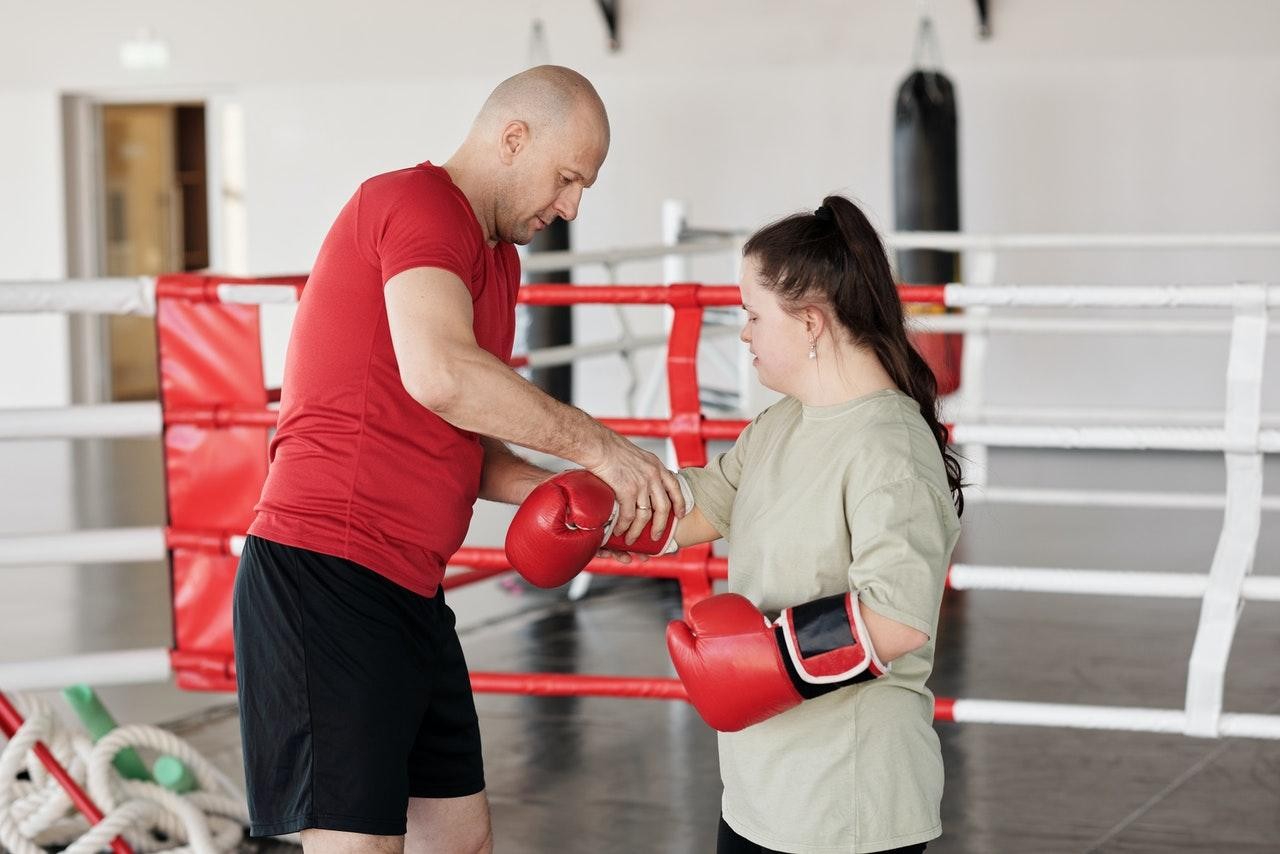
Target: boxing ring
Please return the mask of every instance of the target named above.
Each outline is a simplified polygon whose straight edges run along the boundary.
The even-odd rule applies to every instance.
[[[1224,494],[1007,488],[979,482],[969,501],[1109,507],[1221,508],[1223,523],[1212,564],[1201,574],[953,564],[948,588],[1107,596],[1200,599],[1201,613],[1189,662],[1185,707],[1168,709],[938,697],[934,708],[937,721],[1169,732],[1204,737],[1280,738],[1280,715],[1224,713],[1222,696],[1228,656],[1243,602],[1280,603],[1280,577],[1251,575],[1263,514],[1280,510],[1280,497],[1262,495],[1263,457],[1280,452],[1280,426],[1261,412],[1264,356],[1280,294],[1278,285],[1168,286],[998,286],[979,277],[964,284],[900,287],[903,302],[944,312],[912,317],[919,333],[964,337],[951,440],[980,461],[988,447],[1222,453],[1228,481]],[[175,679],[186,690],[234,690],[230,603],[237,560],[267,468],[266,449],[280,394],[264,382],[260,310],[265,305],[297,301],[306,277],[243,278],[185,274],[149,278],[0,283],[0,313],[77,312],[155,317],[162,401],[0,411],[0,440],[161,437],[164,449],[168,523],[164,528],[128,528],[0,537],[0,571],[7,566],[168,560],[171,568],[174,642],[172,649],[143,649],[0,665],[0,690],[44,689],[86,680],[100,686]],[[1062,410],[1031,412],[982,406],[982,374],[988,336],[1019,331],[1161,335],[1223,333],[1228,337],[1227,406],[1210,421],[1204,413],[1132,411],[1132,423],[1115,424],[1116,411]],[[520,289],[524,305],[659,306],[669,312],[668,336],[625,336],[616,342],[532,352],[513,359],[513,366],[564,364],[581,355],[666,345],[664,366],[669,412],[665,417],[613,417],[600,420],[627,437],[669,440],[676,466],[704,465],[710,441],[732,441],[748,421],[704,415],[697,365],[710,313],[741,304],[737,287],[686,282],[656,285],[531,285]],[[890,236],[891,247],[975,250],[1101,247],[1280,247],[1280,235],[1210,236],[992,236],[911,234]],[[679,680],[588,674],[472,672],[476,692],[666,699],[687,699]],[[728,576],[727,562],[707,544],[637,564],[597,558],[587,567],[592,574],[677,580],[686,609]],[[585,262],[612,265],[639,258],[671,258],[740,248],[738,237],[690,245],[530,258],[526,266],[554,269]],[[453,589],[512,571],[501,548],[463,547],[451,558],[443,587]],[[1160,311],[1160,318],[1071,318],[1072,311],[1113,308]],[[1168,310],[1212,310],[1222,317],[1167,319]],[[1005,309],[1052,310],[1059,316],[1001,316]]]

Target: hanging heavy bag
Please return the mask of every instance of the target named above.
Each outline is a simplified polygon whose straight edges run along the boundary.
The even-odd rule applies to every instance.
[[[572,306],[529,306],[524,308],[528,313],[528,328],[527,347],[532,350],[573,344]],[[572,403],[572,364],[530,369],[530,378],[533,383],[556,399],[566,403]],[[531,252],[561,252],[571,250],[569,223],[562,219],[556,219],[545,229],[537,233],[529,245]],[[531,284],[540,283],[568,283],[571,278],[571,269],[526,273],[526,281]]]
[[[914,68],[897,90],[894,123],[894,169],[895,226],[898,231],[958,231],[960,224],[958,166],[957,108],[953,84],[936,68],[923,65],[925,50],[937,51],[930,20],[923,17],[917,36]],[[960,281],[960,254],[950,251],[910,249],[895,253],[899,281],[910,284],[945,284]],[[949,394],[958,388],[963,337],[957,334],[917,333],[910,338],[935,373],[939,394]],[[939,313],[946,311],[940,307],[908,306],[909,313]]]

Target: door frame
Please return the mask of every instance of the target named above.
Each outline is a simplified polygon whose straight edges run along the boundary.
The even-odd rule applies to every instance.
[[[92,278],[104,276],[106,254],[105,225],[102,208],[104,181],[102,109],[107,106],[128,105],[197,105],[205,108],[206,196],[210,269],[225,268],[226,241],[224,236],[225,168],[226,146],[239,144],[243,140],[229,140],[228,133],[243,134],[243,125],[237,122],[232,128],[224,127],[223,114],[228,107],[239,108],[234,93],[224,89],[135,89],[128,92],[81,90],[61,94],[67,267],[67,278]],[[77,314],[70,317],[70,353],[72,402],[78,405],[110,401],[110,365],[105,317]]]

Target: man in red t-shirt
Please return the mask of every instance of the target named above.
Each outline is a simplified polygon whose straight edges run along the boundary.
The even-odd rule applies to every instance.
[[[237,575],[234,605],[238,685],[253,836],[301,832],[307,853],[344,851],[488,851],[492,845],[476,715],[462,651],[440,588],[446,562],[463,542],[477,497],[518,504],[551,473],[517,458],[505,441],[575,461],[610,485],[619,503],[617,530],[659,532],[685,509],[678,482],[659,460],[577,410],[549,397],[509,368],[520,269],[516,248],[557,218],[575,219],[583,190],[594,183],[610,142],[605,106],[587,79],[568,69],[544,65],[516,75],[493,90],[460,149],[441,166],[424,163],[364,181],[339,214],[320,250],[302,297],[287,352],[278,429],[270,445],[271,465]]]

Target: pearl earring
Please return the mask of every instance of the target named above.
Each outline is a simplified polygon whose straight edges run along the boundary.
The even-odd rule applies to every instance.
[[[808,354],[808,359],[812,360],[816,359],[816,340],[811,339],[811,345]]]

